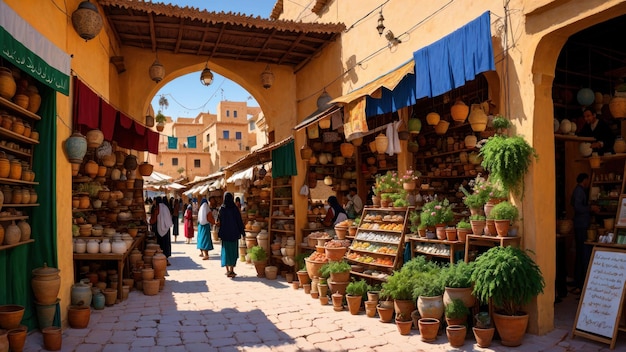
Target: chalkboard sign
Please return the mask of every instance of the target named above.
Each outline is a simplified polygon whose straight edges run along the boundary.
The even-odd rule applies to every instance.
[[[624,286],[626,282],[626,252],[618,249],[600,247],[596,246],[593,250],[584,286],[579,303],[572,335],[582,336],[594,340],[610,344],[610,349],[614,348],[624,295]]]

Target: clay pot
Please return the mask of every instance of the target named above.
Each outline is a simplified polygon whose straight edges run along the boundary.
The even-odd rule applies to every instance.
[[[71,306],[90,306],[92,299],[93,295],[92,293],[91,286],[86,284],[82,282],[78,282],[72,286],[71,291]]]
[[[0,96],[8,100],[10,100],[15,94],[17,87],[17,85],[12,75],[11,70],[5,67],[0,67]]]
[[[5,245],[12,245],[20,242],[21,234],[21,232],[19,228],[15,223],[15,221],[11,221],[13,222],[9,225],[8,225],[5,231],[5,235],[4,242]]]
[[[431,297],[419,296],[417,302],[417,307],[421,317],[424,318],[429,318],[440,319],[444,312],[443,298],[440,296]]]
[[[9,330],[7,335],[10,348],[10,352],[20,352],[23,350],[28,330],[28,327],[24,325],[21,325],[17,328]]]
[[[388,146],[388,137],[382,133],[375,138],[375,142],[376,150],[379,154],[384,154]]]
[[[29,98],[29,103],[27,109],[29,111],[33,113],[37,113],[41,105],[41,97],[39,94],[36,86],[30,85],[27,89],[27,94]]]
[[[98,173],[99,166],[95,161],[91,160],[89,160],[86,164],[85,162],[84,169],[85,173],[91,178],[95,178]]]
[[[18,119],[14,121],[12,125],[12,131],[17,134],[19,135],[23,135],[25,129],[25,125],[24,124],[21,120]]]
[[[76,163],[81,164],[87,150],[87,141],[85,137],[80,132],[76,131],[65,141],[65,149],[68,159],[72,163]]]
[[[93,130],[88,131],[86,135],[87,143],[87,147],[90,148],[96,148],[103,144],[104,139],[104,135],[103,132],[97,129],[93,129]]]
[[[157,295],[159,291],[160,281],[159,279],[152,279],[150,280],[143,280],[143,291],[145,295],[149,295],[149,296],[153,295]]]
[[[488,117],[482,108],[480,104],[471,104],[471,111],[469,115],[469,121],[471,125],[472,130],[476,132],[481,132],[485,130],[488,122]]]
[[[430,318],[421,318],[418,322],[420,334],[421,334],[421,340],[425,342],[432,342],[436,340],[439,328],[440,322],[438,319]]]
[[[148,163],[149,162],[145,162],[141,164],[138,167],[139,174],[143,176],[149,176],[153,171],[153,165]]]
[[[124,162],[124,168],[127,170],[133,170],[137,169],[138,165],[137,158],[135,155],[129,155],[125,157]]]
[[[0,329],[14,329],[19,327],[25,311],[25,307],[20,305],[0,305]]]
[[[75,329],[82,329],[87,328],[89,323],[91,310],[89,305],[72,305],[68,307],[68,322],[70,326]]]
[[[60,289],[61,280],[59,274],[60,270],[56,268],[48,267],[46,262],[44,266],[33,270],[32,273],[33,277],[31,281],[31,284],[36,301],[42,305],[55,303]]]
[[[0,178],[6,178],[9,176],[10,172],[10,162],[8,158],[6,158],[6,154],[4,152],[0,152]]]
[[[44,348],[49,351],[56,351],[61,350],[62,344],[62,328],[54,326],[50,326],[42,329],[41,331],[43,336]]]
[[[468,116],[469,112],[469,108],[463,101],[459,100],[457,100],[455,104],[451,107],[451,115],[453,120],[457,122],[463,123],[465,121]]]
[[[16,180],[21,180],[22,168],[22,166],[19,160],[15,159],[10,162],[10,169],[9,178]]]
[[[28,95],[24,94],[15,94],[13,98],[13,102],[17,105],[23,108],[23,109],[27,109],[29,104],[29,99]]]
[[[377,311],[381,322],[386,323],[391,322],[393,318],[394,310],[392,307],[387,307],[379,305],[377,307]]]
[[[117,297],[117,289],[110,288],[106,288],[102,291],[105,297],[105,305],[107,306],[111,306],[115,304]]]
[[[31,227],[26,221],[22,220],[20,221],[19,221],[17,225],[21,232],[20,240],[21,242],[29,240],[31,236]],[[30,194],[29,192],[29,196],[30,198]]]
[[[428,125],[435,126],[439,123],[440,119],[440,115],[437,113],[435,112],[431,112],[427,114],[426,119]]]
[[[167,264],[167,259],[165,255],[159,250],[158,251],[158,252],[153,255],[152,261],[152,265],[154,272],[154,278],[158,278],[159,279],[163,277],[165,273]]]
[[[464,345],[466,334],[467,333],[465,325],[449,325],[446,329],[446,333],[451,346],[454,347],[460,347]]]

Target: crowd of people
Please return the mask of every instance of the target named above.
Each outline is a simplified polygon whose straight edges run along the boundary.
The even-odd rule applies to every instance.
[[[238,257],[238,239],[245,237],[243,221],[241,217],[241,203],[239,198],[235,199],[232,193],[225,192],[222,204],[218,207],[218,198],[213,196],[201,199],[198,206],[197,200],[192,200],[186,205],[180,199],[161,197],[146,200],[146,204],[150,205],[150,215],[149,222],[151,231],[164,254],[168,259],[167,265],[170,265],[169,258],[171,254],[171,235],[176,243],[179,233],[179,217],[181,214],[186,244],[191,244],[195,234],[194,214],[197,214],[197,236],[196,245],[203,260],[209,260],[209,251],[214,249],[211,231],[215,231],[222,244],[221,255],[221,266],[226,268],[226,276],[233,278],[237,275],[234,271]]]

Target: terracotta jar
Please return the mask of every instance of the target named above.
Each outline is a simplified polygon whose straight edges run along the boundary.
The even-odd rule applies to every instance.
[[[35,190],[36,189],[31,188],[29,191],[30,195],[30,204],[36,204],[38,199],[38,196]]]
[[[4,152],[0,152],[0,178],[6,178],[9,176],[10,170],[10,162],[5,153]]]
[[[21,241],[26,241],[30,239],[31,237],[31,227],[26,221],[22,220],[20,221],[19,221],[17,225],[21,232],[20,242]]]
[[[32,130],[30,124],[26,123],[24,123],[24,127],[23,136],[29,138],[31,136]]]
[[[12,203],[15,204],[22,204],[22,194],[23,196],[21,189],[18,187],[16,187],[12,192]]]
[[[24,123],[19,119],[17,119],[13,122],[12,127],[12,131],[17,134],[20,135],[22,135],[25,129]]]
[[[60,288],[61,280],[59,274],[60,270],[56,268],[48,267],[46,262],[44,266],[33,270],[32,273],[33,277],[31,281],[31,284],[35,298],[38,304],[56,304],[57,298]]]
[[[154,271],[154,277],[159,279],[163,277],[165,273],[167,264],[167,260],[166,256],[161,252],[163,251],[158,250],[153,256],[152,260],[152,264]]]
[[[89,160],[84,166],[85,173],[91,178],[95,178],[98,173],[98,168],[99,168],[98,164],[94,161],[93,160]]]
[[[13,102],[17,105],[23,108],[23,109],[27,109],[27,108],[29,104],[29,99],[28,95],[21,93],[17,93],[13,98]]]
[[[27,109],[29,111],[36,114],[40,107],[41,103],[41,97],[39,94],[37,87],[33,85],[29,85],[26,91],[27,96],[28,95],[29,99],[29,103]]]
[[[15,94],[17,87],[17,85],[13,77],[11,70],[5,67],[0,67],[0,96],[8,100],[10,100]]]
[[[39,140],[39,132],[32,128],[31,127],[31,131],[30,138],[35,140]]]
[[[88,131],[86,135],[87,143],[88,148],[96,148],[103,144],[104,139],[104,136],[103,132],[97,129],[93,129],[93,130]]]
[[[0,351],[9,351],[9,346],[8,335],[8,331],[4,329],[0,329]],[[0,94],[2,94],[1,90],[2,88],[0,82]]]
[[[30,191],[27,189],[25,188],[21,190],[22,196],[22,200],[21,204],[29,204],[31,203],[30,196]]]
[[[2,188],[2,190],[4,198],[4,204],[12,204],[12,193],[13,191],[10,185],[4,185]]]
[[[11,130],[14,118],[13,116],[6,114],[8,115],[2,115],[1,127],[8,130]]]
[[[16,159],[15,159],[10,162],[10,169],[9,178],[16,180],[20,180],[21,178],[22,170],[22,166],[20,161]]]
[[[21,236],[20,230],[19,228],[15,223],[15,221],[11,221],[13,222],[9,225],[8,225],[5,231],[5,235],[4,242],[5,245],[10,245],[14,244],[19,243]]]

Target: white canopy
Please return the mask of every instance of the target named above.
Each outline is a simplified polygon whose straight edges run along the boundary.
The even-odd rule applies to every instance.
[[[166,182],[171,179],[173,178],[169,176],[155,171],[154,171],[148,176],[143,176],[144,181],[148,183],[161,183]]]
[[[236,172],[230,177],[228,178],[227,183],[237,183],[237,181],[250,180],[252,180],[254,176],[254,170],[255,166],[250,167],[250,168]]]

